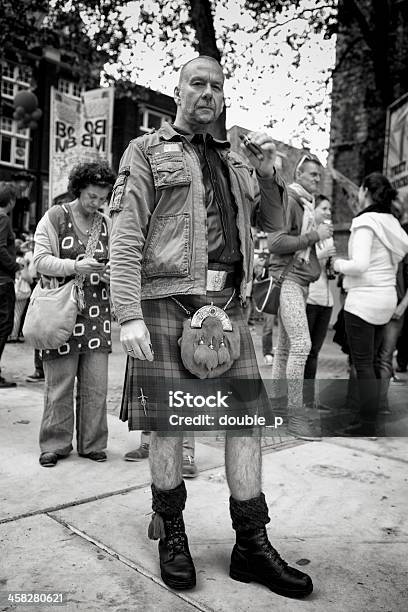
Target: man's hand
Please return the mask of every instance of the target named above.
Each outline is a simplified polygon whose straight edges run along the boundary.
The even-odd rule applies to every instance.
[[[317,232],[319,236],[320,241],[330,238],[333,234],[333,228],[331,224],[323,223],[322,223],[317,227]]]
[[[257,170],[260,176],[267,178],[271,178],[275,175],[276,147],[271,137],[265,133],[251,132],[246,135],[252,144],[261,149],[263,156],[263,160],[261,160],[243,143],[240,144],[241,149],[251,163]]]
[[[121,326],[120,339],[123,349],[128,355],[137,359],[144,360],[153,361],[153,352],[150,340],[150,335],[143,319],[136,319],[123,323]]]

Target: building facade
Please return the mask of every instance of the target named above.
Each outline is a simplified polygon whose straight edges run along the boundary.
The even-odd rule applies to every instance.
[[[333,75],[332,105],[330,143],[330,159],[334,168],[359,186],[364,176],[373,171],[382,171],[383,165],[387,107],[408,91],[408,3],[395,0],[388,2],[372,2],[368,0],[339,0],[339,28],[336,45],[336,64]],[[347,190],[339,183],[335,182],[333,192],[334,204],[334,222],[345,230],[349,227],[353,214],[350,208]]]
[[[1,92],[0,145],[0,180],[11,180],[12,176],[23,170],[30,173],[35,179],[24,195],[28,197],[32,203],[30,213],[30,228],[34,227],[49,206],[49,156],[51,87],[78,100],[85,89],[73,75],[68,64],[61,61],[60,53],[54,49],[44,49],[41,57],[28,55],[24,64],[12,58],[3,60],[0,84]],[[164,120],[173,120],[175,113],[175,103],[171,97],[140,86],[130,86],[130,97],[121,90],[115,94],[112,147],[112,166],[117,169],[123,152],[131,139],[161,125]],[[43,115],[36,130],[19,129],[13,115],[13,99],[17,92],[28,88],[37,95]],[[87,89],[99,86],[99,78],[94,81]]]

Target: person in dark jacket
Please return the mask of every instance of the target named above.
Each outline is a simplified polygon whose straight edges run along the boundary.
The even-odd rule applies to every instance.
[[[281,388],[281,383],[288,379],[289,433],[301,439],[314,440],[320,439],[313,422],[307,418],[303,403],[303,384],[305,364],[311,349],[310,335],[306,313],[306,304],[308,285],[319,278],[321,271],[315,248],[316,243],[331,237],[333,232],[331,225],[322,223],[317,225],[314,214],[315,202],[314,197],[317,192],[321,177],[321,165],[317,157],[310,155],[304,155],[297,165],[295,172],[295,182],[288,186],[288,204],[284,213],[283,228],[268,235],[268,247],[271,253],[269,273],[276,278],[284,276],[281,290],[278,320],[278,340],[272,370],[272,378],[275,382],[273,392],[276,397],[286,395],[286,389]]]
[[[15,293],[14,284],[15,274],[20,267],[16,260],[15,238],[12,228],[9,214],[14,208],[17,193],[15,188],[12,184],[5,182],[0,182],[0,363],[7,339],[13,328],[14,319],[15,297]],[[15,387],[16,383],[5,380],[1,375],[1,368],[0,371],[0,388]]]

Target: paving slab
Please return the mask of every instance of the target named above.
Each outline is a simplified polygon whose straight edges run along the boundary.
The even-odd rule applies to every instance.
[[[400,484],[406,482],[406,464],[394,459],[378,457],[361,449],[349,448],[329,442],[307,444],[264,455],[264,490],[270,506],[269,538],[285,559],[309,572],[315,582],[315,592],[309,599],[299,602],[280,597],[258,585],[244,585],[228,578],[229,557],[234,539],[228,512],[228,491],[223,470],[210,470],[187,485],[189,495],[185,515],[191,548],[198,574],[198,586],[188,594],[199,608],[221,612],[275,609],[279,611],[315,610],[327,612],[399,611],[406,610],[408,563],[406,553],[408,541],[407,492]],[[159,580],[157,544],[148,540],[146,534],[151,506],[151,495],[148,487],[83,505],[54,512],[55,517],[108,550],[131,560],[145,572]],[[407,450],[402,443],[399,448],[401,457]]]
[[[116,612],[165,612],[172,611],[189,612],[195,608],[176,594],[162,587],[130,566],[99,549],[46,515],[22,519],[11,524],[0,525],[1,560],[0,567],[0,611],[11,610],[25,612],[30,608],[40,612],[56,611],[72,612],[76,610],[83,612],[109,611]],[[66,593],[66,605],[13,605],[5,603],[7,591]]]
[[[389,458],[406,464],[407,475],[408,473],[408,438],[404,437],[395,437],[369,438],[347,437],[337,437],[335,438],[328,438],[326,441],[338,446],[343,446],[350,449],[359,450],[379,458]]]
[[[108,444],[108,462],[98,463],[80,457],[74,452],[67,458],[58,462],[57,466],[52,468],[43,468],[38,461],[39,454],[38,435],[42,413],[42,397],[37,393],[33,393],[28,389],[19,389],[17,397],[14,390],[1,390],[0,417],[0,510],[0,521],[66,504],[70,504],[151,482],[148,461],[128,462],[123,460],[123,454],[140,444],[140,432],[128,432],[127,425],[114,416],[108,414],[109,439]],[[223,463],[224,457],[222,448],[212,448],[205,444],[196,443],[196,452],[200,468],[204,470]]]

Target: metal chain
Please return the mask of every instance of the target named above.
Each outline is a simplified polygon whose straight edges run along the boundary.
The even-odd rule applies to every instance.
[[[171,296],[170,295],[170,299],[172,299],[184,312],[187,316],[190,316],[191,312],[191,311],[184,307],[175,297]],[[225,311],[229,305],[232,301],[236,293],[235,287],[232,294],[222,309]],[[212,301],[210,305],[214,305]]]

